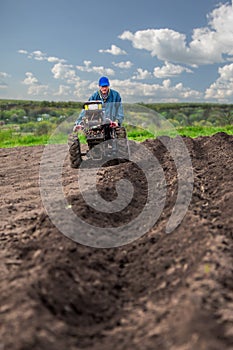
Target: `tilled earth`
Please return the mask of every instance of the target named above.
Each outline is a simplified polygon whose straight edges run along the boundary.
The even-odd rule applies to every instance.
[[[131,243],[115,248],[94,248],[77,243],[66,237],[54,226],[42,204],[39,183],[39,173],[43,147],[25,147],[0,150],[1,167],[0,172],[1,185],[0,262],[0,350],[16,349],[27,350],[63,350],[68,349],[119,350],[164,349],[168,350],[233,349],[233,187],[233,136],[219,133],[210,137],[182,138],[189,152],[194,172],[194,186],[191,201],[187,212],[180,225],[170,234],[165,233],[166,223],[171,215],[177,193],[177,178],[176,169],[169,153],[159,139],[148,140],[143,143],[159,161],[165,174],[167,191],[164,209],[154,226],[144,235]],[[97,186],[100,193],[105,200],[116,199],[116,182],[124,177],[134,185],[134,196],[127,210],[113,214],[100,213],[86,204],[80,193],[77,183],[77,170],[70,167],[66,158],[63,170],[63,189],[69,205],[80,218],[92,225],[100,227],[116,226],[129,222],[139,215],[147,200],[147,187],[145,175],[136,165],[128,162],[102,169]]]

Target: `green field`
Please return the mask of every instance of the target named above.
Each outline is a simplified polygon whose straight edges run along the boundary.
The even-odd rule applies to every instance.
[[[224,132],[228,134],[233,134],[233,105],[227,104],[195,103],[153,103],[149,104],[140,103],[136,104],[125,104],[124,107],[128,121],[125,120],[128,138],[137,141],[143,141],[147,139],[152,139],[161,135],[166,135],[172,137],[178,135],[191,137],[206,136],[212,135],[218,132]],[[0,100],[0,148],[10,147],[40,145],[45,145],[48,143],[66,143],[69,135],[72,131],[73,125],[81,110],[82,106],[82,102],[77,102],[71,101],[67,102],[12,100]],[[84,137],[82,137],[80,142],[85,142]],[[128,125],[133,124],[138,126]]]
[[[8,148],[20,146],[26,146],[45,145],[48,143],[67,143],[68,138],[68,134],[56,134],[51,136],[51,134],[39,135],[35,135],[31,133],[23,133],[16,131],[13,127],[8,129],[0,130],[0,148]],[[172,137],[177,135],[186,136],[194,138],[200,136],[209,136],[214,134],[218,132],[224,132],[233,135],[233,125],[228,125],[223,127],[216,127],[196,126],[178,127],[175,129],[158,131],[156,136],[165,135]],[[153,134],[145,130],[138,128],[130,128],[127,130],[128,140],[142,141],[155,138]],[[85,142],[83,135],[81,135],[81,142]]]

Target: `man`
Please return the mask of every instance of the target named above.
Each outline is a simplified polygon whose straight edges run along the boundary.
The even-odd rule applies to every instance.
[[[101,100],[105,109],[106,118],[107,117],[113,121],[113,126],[117,126],[121,127],[124,117],[123,107],[122,105],[121,98],[120,94],[116,90],[110,89],[110,85],[109,80],[107,77],[104,76],[99,79],[99,90],[92,94],[92,95],[89,99],[89,101],[96,100]],[[83,117],[84,117],[85,112],[86,111],[82,110],[76,122],[73,131],[77,131],[82,128],[81,127],[80,123],[81,123]]]

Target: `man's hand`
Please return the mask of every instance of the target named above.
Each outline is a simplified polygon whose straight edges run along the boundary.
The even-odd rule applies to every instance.
[[[79,125],[75,125],[73,129],[73,132],[77,132],[81,130],[82,130],[82,125],[78,124]]]
[[[110,127],[114,128],[118,127],[118,122],[116,121],[111,121],[110,126]]]

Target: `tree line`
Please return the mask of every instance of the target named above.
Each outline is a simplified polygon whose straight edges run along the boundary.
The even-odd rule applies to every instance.
[[[84,102],[68,101],[38,101],[16,100],[0,100],[0,121],[1,125],[8,124],[25,124],[39,122],[49,122],[57,125],[62,121],[72,115],[79,113]],[[233,105],[231,104],[194,103],[140,103],[138,104],[153,110],[161,115],[168,120],[175,126],[221,126],[233,124]]]

